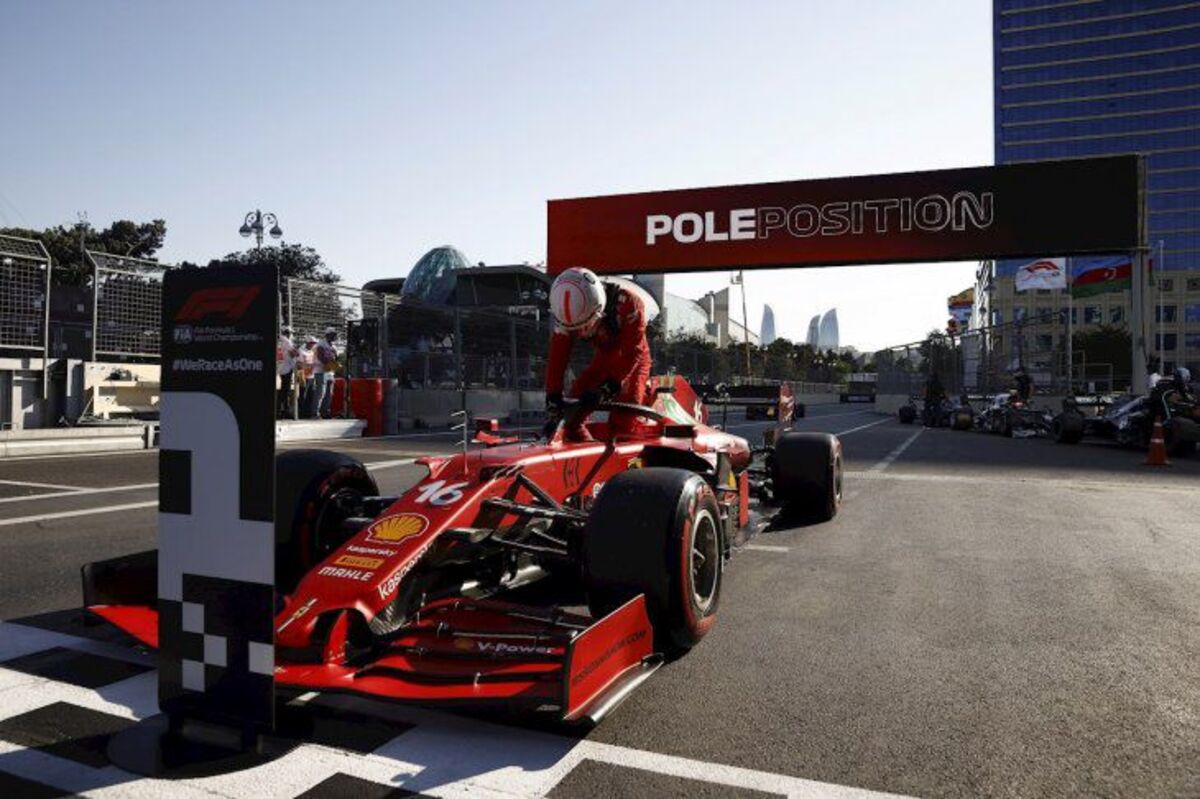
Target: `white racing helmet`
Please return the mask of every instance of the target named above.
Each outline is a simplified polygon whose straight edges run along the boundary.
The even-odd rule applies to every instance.
[[[560,329],[569,332],[584,332],[593,326],[603,315],[606,303],[606,296],[604,287],[595,273],[588,269],[579,267],[573,267],[565,270],[556,277],[550,290],[550,311]]]

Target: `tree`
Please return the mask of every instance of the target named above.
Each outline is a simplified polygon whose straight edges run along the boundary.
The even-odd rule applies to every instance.
[[[315,249],[296,243],[291,243],[272,247],[249,249],[243,252],[233,252],[219,259],[212,259],[207,266],[245,266],[265,264],[278,266],[280,278],[294,278],[323,283],[338,283],[342,278],[327,266]]]
[[[917,348],[923,360],[923,371],[930,373],[935,372],[942,376],[955,375],[956,361],[956,354],[950,339],[945,333],[937,329],[930,331],[926,338]]]
[[[85,263],[81,249],[81,238],[84,249],[137,258],[151,258],[162,247],[167,230],[166,222],[160,218],[149,222],[140,223],[129,220],[117,220],[104,229],[97,230],[84,221],[70,226],[60,225],[42,230],[15,228],[0,229],[0,234],[40,240],[50,255],[54,265],[53,282],[60,285],[85,285],[90,277],[92,267]]]

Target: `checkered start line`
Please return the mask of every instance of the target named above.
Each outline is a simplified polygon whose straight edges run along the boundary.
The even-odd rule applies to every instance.
[[[109,737],[158,712],[154,655],[118,644],[15,623],[0,623],[0,795],[13,797],[79,794],[95,797],[235,797],[320,799],[348,795],[367,797],[515,797],[567,796],[603,785],[606,793],[645,795],[671,793],[779,797],[879,797],[880,793],[572,738],[356,697],[301,696],[290,707],[311,717],[313,736],[281,759],[244,771],[199,779],[163,781],[134,776],[110,764],[105,753]]]

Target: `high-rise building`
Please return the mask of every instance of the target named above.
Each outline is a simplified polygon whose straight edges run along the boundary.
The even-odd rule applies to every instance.
[[[761,345],[766,346],[770,344],[776,339],[775,318],[773,310],[770,305],[764,304],[762,319],[760,330],[760,341]]]
[[[806,338],[806,344],[815,348],[819,346],[819,335],[821,315],[817,314],[812,317],[808,326]]]
[[[996,164],[1139,152],[1147,157],[1148,225],[1156,282],[1149,299],[1158,307],[1147,317],[1152,347],[1166,370],[1183,363],[1200,372],[1200,3],[1173,0],[993,0],[994,142]],[[1019,261],[1000,261],[981,273],[983,321],[993,323],[1052,316],[1067,305],[1062,292],[1041,290],[1016,294],[1012,280]],[[1128,323],[1130,291],[1096,293],[1073,304],[1076,330]],[[1052,345],[1047,351],[1064,352],[1065,330],[1061,324],[1029,333]],[[1098,261],[1081,257],[1072,259],[1071,272],[1077,276]],[[1002,346],[1016,354],[1019,345],[1010,334]],[[1023,341],[1026,353],[1038,349]]]
[[[820,319],[818,337],[818,345],[820,350],[838,350],[840,346],[840,338],[836,308],[827,311]]]

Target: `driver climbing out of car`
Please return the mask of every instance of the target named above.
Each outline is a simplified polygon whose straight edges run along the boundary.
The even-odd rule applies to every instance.
[[[550,291],[550,309],[554,322],[546,373],[546,406],[552,419],[561,417],[565,408],[564,383],[569,357],[577,339],[589,341],[593,351],[591,363],[573,382],[569,394],[588,409],[604,399],[644,405],[651,366],[651,356],[646,334],[647,320],[645,303],[637,293],[614,282],[603,281],[590,269],[575,267],[565,270],[555,278]],[[584,426],[587,413],[574,414],[564,432],[568,441],[589,441],[591,437]]]

